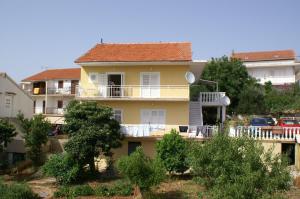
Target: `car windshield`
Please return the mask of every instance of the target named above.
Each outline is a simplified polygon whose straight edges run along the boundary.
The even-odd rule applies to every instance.
[[[295,124],[299,124],[300,123],[296,120],[283,120],[284,122],[284,124],[291,125]]]
[[[252,124],[266,124],[266,120],[263,118],[256,118],[252,120]]]
[[[274,120],[272,118],[268,117],[267,117],[263,119],[266,119],[268,123],[274,123]]]

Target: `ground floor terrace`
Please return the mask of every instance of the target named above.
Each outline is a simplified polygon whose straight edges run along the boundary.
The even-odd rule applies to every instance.
[[[288,128],[268,127],[270,128],[262,127],[243,127],[231,127],[229,131],[229,137],[235,137],[248,136],[260,143],[261,143],[265,151],[272,149],[274,154],[286,154],[288,157],[291,165],[295,165],[298,170],[300,170],[300,146],[299,142],[298,137],[300,133],[300,128]],[[149,135],[127,134],[125,130],[122,126],[123,132],[126,136],[122,143],[122,147],[117,149],[113,150],[115,160],[122,156],[131,154],[138,146],[142,146],[146,155],[153,158],[156,154],[155,149],[156,142],[162,139],[163,135],[166,133],[154,132]],[[181,132],[180,134],[183,138],[188,139],[193,139],[200,142],[204,142],[207,141],[217,134],[220,133],[218,127],[214,126],[198,126],[195,130],[191,129],[186,132]]]

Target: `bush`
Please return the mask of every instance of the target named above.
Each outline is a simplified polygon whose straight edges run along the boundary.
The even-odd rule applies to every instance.
[[[157,156],[161,161],[165,167],[168,172],[177,172],[182,173],[186,171],[189,167],[188,168],[187,155],[188,151],[187,150],[188,144],[187,146],[187,141],[183,139],[175,129],[172,129],[170,133],[171,134],[165,134],[162,139],[162,140],[158,141],[156,145]]]
[[[95,190],[94,192],[93,188],[88,185],[76,185],[78,186],[69,187],[65,186],[59,187],[58,192],[57,190],[54,194],[54,197],[63,197],[72,198],[80,196],[88,196],[95,195]]]
[[[88,185],[78,185],[74,187],[73,188],[73,192],[75,197],[80,196],[85,196],[94,195],[95,193],[93,189]]]
[[[151,186],[157,185],[163,180],[165,176],[165,172],[164,168],[162,164],[158,159],[152,160],[144,154],[142,148],[138,147],[134,153],[133,153],[129,156],[125,156],[119,159],[117,163],[117,167],[120,173],[126,177],[131,183],[138,186],[143,190],[149,190]]]
[[[0,198],[11,199],[37,199],[39,198],[37,194],[33,193],[31,189],[30,189],[28,185],[24,184],[15,183],[10,185],[7,185],[3,184],[0,180]]]
[[[210,141],[203,144],[195,143],[193,144],[190,155],[190,163],[197,182],[203,184],[207,188],[210,198],[260,198],[268,196],[272,196],[277,192],[288,190],[291,182],[291,179],[287,165],[287,161],[279,155],[272,155],[272,150],[265,152],[259,143],[251,139],[245,137],[239,138],[233,138],[223,135],[218,135]]]
[[[69,184],[78,180],[80,172],[79,171],[79,167],[74,161],[67,153],[62,153],[64,154],[58,154],[52,155],[42,168],[43,173],[47,175],[47,176],[51,176],[55,177],[58,183],[61,184]]]

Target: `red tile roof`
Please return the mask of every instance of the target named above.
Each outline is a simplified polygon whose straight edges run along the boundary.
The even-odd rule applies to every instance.
[[[251,52],[247,52],[233,53],[232,56],[233,58],[237,58],[242,60],[243,61],[247,62],[248,61],[265,61],[284,60],[294,60],[295,58],[295,54],[294,50],[280,50],[276,51],[267,51]]]
[[[106,43],[98,44],[76,60],[75,63],[90,62],[137,62],[172,61],[192,61],[191,43],[187,42],[182,42],[166,43],[160,42],[158,43],[144,43],[112,44]]]
[[[52,69],[46,70],[42,72],[38,73],[23,80],[21,81],[24,82],[39,81],[55,79],[70,79],[79,80],[80,78],[80,68],[68,68],[64,69]]]

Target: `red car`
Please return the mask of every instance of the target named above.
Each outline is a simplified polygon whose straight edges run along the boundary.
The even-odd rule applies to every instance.
[[[279,118],[278,123],[277,125],[283,127],[300,127],[300,125],[298,121],[294,119],[280,119]]]

